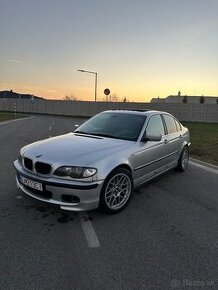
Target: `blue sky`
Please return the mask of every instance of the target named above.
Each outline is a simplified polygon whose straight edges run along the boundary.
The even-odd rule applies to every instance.
[[[125,95],[131,101],[149,101],[151,97],[161,97],[177,93],[179,89],[185,94],[218,95],[218,0],[138,0],[132,1],[116,0],[79,0],[43,0],[0,0],[0,89],[11,89],[21,92],[26,92],[50,98],[62,98],[67,94],[76,96],[82,100],[92,100],[94,95],[94,76],[77,72],[77,68],[98,71],[98,99],[102,98],[104,88],[109,87],[112,93],[116,93],[122,99]]]

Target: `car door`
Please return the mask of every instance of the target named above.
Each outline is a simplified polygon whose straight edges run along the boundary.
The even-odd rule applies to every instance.
[[[146,135],[162,135],[161,141],[152,141],[140,142],[138,143],[136,152],[132,156],[133,160],[134,174],[135,185],[139,184],[153,177],[165,169],[167,165],[167,157],[168,153],[166,145],[167,145],[168,141],[166,134],[164,125],[163,120],[160,114],[152,115],[148,121],[145,131]]]
[[[169,166],[173,165],[173,163],[177,163],[178,159],[179,159],[179,155],[182,144],[182,139],[181,130],[181,126],[180,128],[178,121],[176,125],[176,120],[171,116],[166,114],[162,114],[163,117],[167,131],[167,136],[168,142],[167,146],[168,154],[168,160]]]

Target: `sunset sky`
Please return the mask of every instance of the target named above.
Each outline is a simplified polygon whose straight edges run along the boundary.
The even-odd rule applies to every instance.
[[[181,90],[182,94],[193,95],[211,95],[218,96],[218,0],[212,0],[47,0],[0,0],[0,90],[10,89],[22,93],[30,93],[52,99],[57,98],[61,99],[66,95],[73,95],[82,100],[94,100],[94,75],[78,72],[77,69],[91,70],[98,72],[98,99],[103,99],[103,88],[110,88],[112,94],[116,93],[121,98],[127,97],[131,101],[147,102],[153,97],[163,97],[174,94]]]

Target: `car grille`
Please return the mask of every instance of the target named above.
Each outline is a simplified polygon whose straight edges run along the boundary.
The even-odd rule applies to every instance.
[[[51,165],[43,162],[36,162],[34,165],[36,166],[33,166],[33,160],[29,158],[25,157],[24,158],[24,164],[25,168],[31,171],[33,171],[33,167],[35,167],[35,172],[43,175],[48,175],[51,171],[52,168]]]
[[[33,161],[30,159],[25,157],[24,160],[24,165],[27,169],[32,170],[33,170]]]
[[[36,162],[35,165],[35,170],[37,173],[44,174],[46,175],[50,173],[51,169],[51,165],[46,163],[40,162]]]

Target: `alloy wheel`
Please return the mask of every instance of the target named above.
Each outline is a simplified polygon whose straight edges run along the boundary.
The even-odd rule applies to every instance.
[[[131,181],[129,176],[123,173],[119,173],[115,175],[109,180],[105,190],[105,202],[108,208],[115,210],[119,209],[124,206],[124,205],[128,200],[131,193],[132,187]]]

